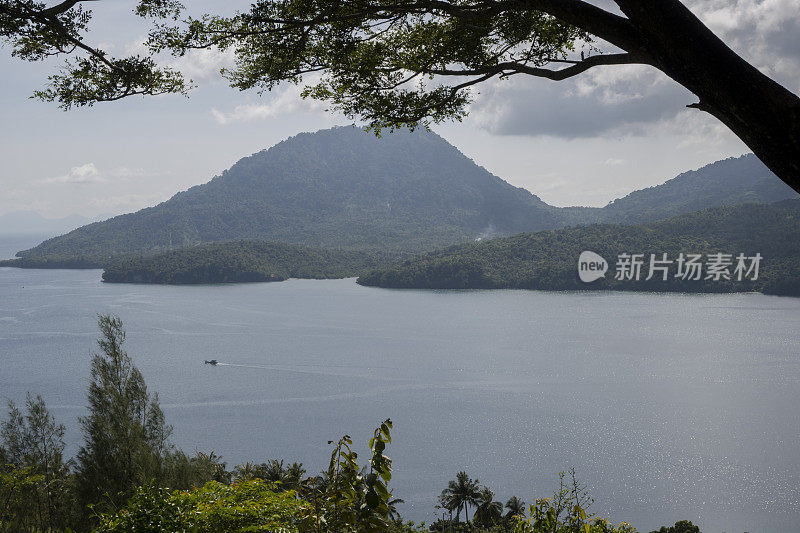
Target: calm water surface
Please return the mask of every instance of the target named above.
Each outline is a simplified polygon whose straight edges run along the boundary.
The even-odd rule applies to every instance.
[[[394,442],[388,450],[395,463],[395,494],[408,502],[400,509],[406,518],[431,520],[437,494],[461,468],[492,488],[503,501],[515,493],[528,501],[551,493],[559,471],[574,466],[596,500],[595,512],[634,523],[641,532],[685,517],[703,526],[703,532],[772,532],[796,530],[800,515],[800,300],[758,295],[684,295],[502,291],[397,291],[358,287],[353,280],[313,281],[194,287],[101,284],[99,271],[0,269],[0,396],[22,402],[26,391],[41,393],[68,429],[69,452],[74,453],[81,439],[74,420],[84,412],[90,352],[95,349],[96,313],[117,313],[128,331],[127,350],[144,374],[151,391],[158,391],[176,443],[187,451],[217,451],[232,465],[246,460],[261,462],[274,458],[303,461],[312,472],[323,469],[328,453],[327,441],[348,432],[363,449],[373,427],[387,416],[395,420]],[[202,364],[211,357],[227,364],[214,367]]]

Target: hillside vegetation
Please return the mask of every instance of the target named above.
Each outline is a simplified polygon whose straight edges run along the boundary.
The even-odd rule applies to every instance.
[[[24,258],[71,255],[109,257],[135,252],[154,252],[209,242],[251,240],[294,243],[310,246],[364,250],[420,250],[470,240],[485,232],[514,233],[558,226],[556,211],[526,190],[514,187],[480,167],[434,133],[401,131],[378,138],[357,128],[345,127],[298,135],[243,160],[207,183],[179,193],[163,204],[82,227],[17,255]]]
[[[598,222],[645,223],[709,207],[745,202],[771,202],[798,196],[752,155],[724,160],[683,174],[658,186],[635,192],[602,208],[558,208],[547,204],[527,190],[513,186],[479,166],[439,136],[425,131],[385,133],[381,139],[354,127],[341,127],[298,135],[242,160],[209,182],[184,191],[159,205],[82,227],[17,254],[24,260],[6,266],[35,267],[107,266],[119,257],[133,254],[156,253],[204,243],[249,240],[292,243],[316,247],[368,251],[419,252],[486,238]]]
[[[229,243],[213,243],[151,255],[130,257],[116,261],[103,271],[103,281],[111,282],[181,284],[280,281],[290,278],[302,278],[321,279],[355,276],[366,269],[387,262],[382,256],[360,252],[316,249],[290,244],[241,241]]]
[[[682,174],[660,185],[635,191],[624,197],[616,200],[603,208],[597,221],[625,223],[623,224],[645,223],[670,218],[681,214],[718,206],[751,203],[770,203],[798,197],[797,193],[779,179],[752,153],[736,158],[728,158]]]
[[[455,247],[422,256],[392,267],[372,271],[357,279],[361,285],[395,288],[511,288],[557,290],[599,289],[706,292],[756,291],[775,294],[800,295],[800,200],[790,200],[768,205],[751,204],[721,207],[683,215],[661,222],[637,226],[593,225],[519,235]],[[706,279],[706,270],[699,280],[686,280],[675,277],[677,264],[673,263],[666,281],[660,273],[646,281],[651,253],[662,260],[664,252],[674,262],[680,254],[701,254],[706,261],[709,254],[732,254],[733,263],[728,270],[731,275],[736,265],[735,256],[741,253],[750,258],[758,252],[763,257],[757,279]],[[585,249],[600,254],[608,263],[609,269],[604,278],[585,284],[578,278],[578,258]],[[641,279],[615,280],[615,268],[618,256],[623,253],[642,254],[644,263],[641,269]]]

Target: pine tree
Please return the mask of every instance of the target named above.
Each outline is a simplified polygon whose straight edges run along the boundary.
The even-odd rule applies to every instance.
[[[159,406],[157,394],[149,395],[142,375],[122,348],[125,338],[121,320],[117,316],[101,315],[97,321],[102,335],[98,342],[101,352],[92,356],[90,384],[88,393],[89,415],[80,419],[85,441],[78,454],[78,469],[79,491],[84,504],[95,504],[97,510],[119,505],[132,495],[137,486],[160,479],[164,459],[171,450],[169,439],[172,428],[165,424],[163,413]]]
[[[0,472],[5,469],[11,473],[9,479],[16,479],[25,490],[20,493],[19,505],[14,511],[14,526],[25,524],[35,531],[47,531],[63,527],[69,519],[72,503],[66,487],[69,483],[71,462],[63,460],[65,426],[57,423],[40,395],[33,396],[28,392],[24,412],[12,402],[8,401],[8,418],[0,426]]]

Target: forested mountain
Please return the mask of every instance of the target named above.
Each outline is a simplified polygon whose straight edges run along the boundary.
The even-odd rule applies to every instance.
[[[353,127],[341,127],[298,135],[244,159],[206,184],[195,186],[154,207],[88,225],[17,254],[24,259],[14,266],[109,265],[114,259],[131,254],[152,253],[210,242],[249,240],[293,243],[316,247],[371,251],[422,251],[488,237],[600,222],[643,223],[709,207],[745,202],[769,202],[798,196],[752,155],[728,159],[679,176],[659,186],[637,191],[602,208],[559,208],[548,205],[526,190],[513,186],[480,167],[439,136],[430,132],[401,130],[378,137]]]
[[[770,203],[799,197],[797,193],[779,179],[752,153],[736,158],[730,158],[707,165],[699,169],[683,173],[661,185],[635,191],[603,208],[597,221],[616,222],[628,224],[649,222],[668,218],[681,214],[717,206],[750,203]]]
[[[111,282],[185,284],[276,281],[294,278],[327,279],[354,276],[369,268],[374,268],[387,260],[381,255],[362,252],[315,249],[293,244],[238,241],[223,243],[213,243],[150,255],[117,260],[104,270],[103,281]]]
[[[358,283],[365,285],[396,288],[515,288],[557,290],[604,289],[703,292],[758,291],[776,294],[800,295],[800,200],[789,200],[772,204],[750,204],[720,207],[678,216],[661,222],[630,226],[598,224],[525,234],[454,247],[407,261],[397,266],[373,271],[359,278]],[[594,251],[608,262],[608,271],[605,276],[590,283],[581,282],[578,275],[578,260],[583,251]],[[620,254],[642,254],[641,279],[614,279]],[[700,253],[703,266],[699,280],[677,278],[679,256]],[[761,254],[758,277],[746,276],[740,281],[734,273],[739,253],[748,258]],[[731,279],[706,279],[713,254],[730,254],[727,272]],[[660,270],[648,281],[651,254],[661,261],[667,253],[668,273],[666,282]],[[753,261],[746,261],[748,270]]]
[[[298,135],[244,159],[208,183],[181,192],[162,204],[78,229],[20,254],[23,258],[47,255],[115,256],[129,252],[158,251],[206,242],[248,239],[285,242],[333,248],[417,250],[471,240],[480,234],[494,232],[506,234],[558,226],[557,210],[530,193],[509,184],[480,167],[435,133],[399,131],[379,138],[353,127],[336,128]]]

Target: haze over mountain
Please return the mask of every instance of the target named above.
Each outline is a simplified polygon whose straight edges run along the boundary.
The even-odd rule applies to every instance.
[[[53,219],[47,218],[34,211],[14,211],[16,212],[7,213],[0,215],[0,234],[24,235],[27,234],[48,234],[57,235],[65,233],[82,226],[90,223],[94,220],[75,214],[63,218]]]
[[[156,252],[203,243],[247,239],[356,250],[418,251],[490,237],[596,222],[646,223],[699,209],[741,202],[770,202],[798,196],[752,155],[724,160],[683,174],[659,186],[635,192],[602,208],[558,208],[547,204],[527,190],[513,186],[479,166],[439,136],[430,132],[401,130],[378,138],[355,127],[339,127],[312,133],[303,133],[244,159],[206,184],[195,186],[154,207],[88,225],[19,253],[22,258],[90,256],[94,262],[105,264],[109,258],[127,254]]]

